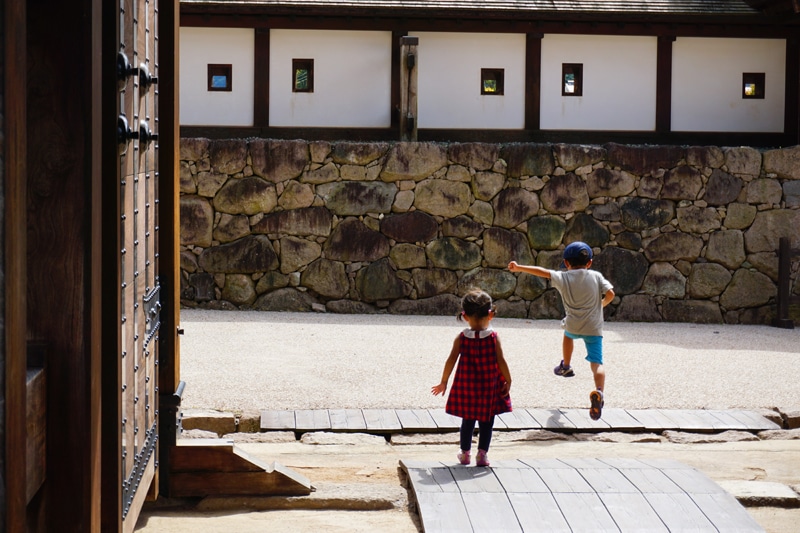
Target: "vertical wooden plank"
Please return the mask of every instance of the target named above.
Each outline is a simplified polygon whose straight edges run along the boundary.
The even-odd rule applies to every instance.
[[[269,101],[270,79],[270,32],[269,28],[255,28],[254,56],[254,109],[253,126],[257,128],[269,128]]]
[[[423,409],[402,409],[395,411],[400,421],[403,431],[406,432],[431,431],[437,429],[437,425],[427,410]]]
[[[504,490],[508,493],[549,493],[550,490],[535,470],[520,464],[521,468],[509,468],[497,467],[493,462],[493,471]]]
[[[342,431],[355,431],[366,430],[366,424],[361,409],[328,409],[330,421],[331,430]]]
[[[269,430],[289,430],[294,431],[296,427],[294,411],[276,411],[266,410],[261,412],[260,428],[262,431]]]
[[[490,468],[473,467],[467,468],[460,466],[452,466],[450,471],[459,489],[462,493],[473,492],[489,492],[500,493],[504,492],[503,487]]]
[[[4,481],[5,514],[2,518],[8,531],[26,531],[26,466],[25,462],[26,436],[26,404],[27,314],[26,297],[27,275],[27,112],[27,41],[26,2],[5,0],[2,5],[2,35],[0,43],[4,73],[2,93],[4,121],[0,128],[0,161],[3,165],[4,190],[3,207],[4,211],[3,288],[4,307],[0,321],[4,328],[5,343],[3,352],[5,372],[4,381],[4,419],[0,428],[5,434]]]
[[[473,531],[460,493],[456,492],[439,494],[426,492],[416,493],[417,502],[419,509],[420,518],[425,533],[438,533],[469,532]]]
[[[588,493],[568,493],[554,493],[553,495],[567,522],[573,531],[583,531],[616,532],[620,531],[609,514],[600,498],[594,492]]]
[[[522,531],[513,509],[505,493],[494,493],[480,492],[466,493],[462,492],[461,496],[467,511],[473,531],[482,532],[512,533]]]
[[[719,531],[743,533],[751,532],[756,533],[763,533],[764,529],[753,519],[742,505],[730,494],[722,492],[718,493],[698,494],[689,495],[702,512]]]
[[[568,533],[572,531],[566,521],[552,494],[548,493],[508,493],[508,498],[523,530],[527,533]]]
[[[536,471],[545,483],[552,493],[594,493],[595,491],[579,473],[577,470],[570,468],[536,468]]]
[[[667,533],[669,530],[659,516],[650,505],[643,495],[638,493],[604,493],[598,495],[612,518],[621,531],[654,532],[662,532]]]
[[[684,493],[649,493],[644,495],[645,498],[670,531],[680,531],[700,533],[717,533],[717,530],[690,497]]]
[[[393,409],[364,409],[363,412],[367,428],[366,430],[383,432],[398,431],[402,429],[400,422]]]
[[[784,129],[787,139],[787,144],[793,145],[800,144],[800,103],[797,96],[800,89],[800,41],[797,36],[793,36],[786,39],[785,79]]]
[[[295,410],[295,426],[298,431],[325,431],[331,429],[331,424],[327,410]]]
[[[663,470],[664,474],[668,477],[685,492],[691,495],[702,494],[717,494],[724,493],[723,489],[704,474],[692,468],[685,467],[683,468],[667,469]]]
[[[526,38],[525,81],[525,129],[528,131],[538,131],[540,128],[540,107],[541,95],[540,97],[541,86],[540,82],[541,76],[541,51],[543,34],[539,33],[527,33]]]
[[[656,111],[655,124],[657,133],[667,133],[671,131],[672,67],[673,43],[675,40],[675,36],[660,36],[657,43],[656,74]]]
[[[634,485],[639,492],[645,493],[679,494],[685,492],[660,470],[655,468],[623,468],[618,471]]]

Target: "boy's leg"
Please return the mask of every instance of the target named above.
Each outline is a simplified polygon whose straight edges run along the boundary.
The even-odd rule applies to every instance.
[[[605,372],[603,364],[593,363],[589,363],[594,376],[595,388],[600,391],[604,391],[605,376]]]
[[[587,350],[587,355],[586,359],[590,362],[590,367],[592,371],[596,389],[603,392],[605,380],[605,372],[603,364],[603,355],[602,336],[583,337]]]
[[[569,367],[571,363],[571,359],[573,352],[574,347],[574,343],[573,339],[569,337],[565,334],[563,337],[562,346],[562,354],[563,364],[565,367]]]

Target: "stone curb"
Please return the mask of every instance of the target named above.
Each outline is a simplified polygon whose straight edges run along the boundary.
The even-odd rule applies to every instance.
[[[722,480],[717,482],[724,490],[732,495],[743,505],[747,507],[767,507],[800,508],[800,496],[789,486],[776,482],[729,480]]]

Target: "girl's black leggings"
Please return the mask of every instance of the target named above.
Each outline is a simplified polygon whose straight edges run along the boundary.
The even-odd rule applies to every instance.
[[[463,419],[460,430],[460,445],[462,451],[467,451],[471,449],[472,440],[476,423],[476,420],[471,420]],[[479,437],[478,446],[479,450],[488,451],[492,436],[494,420],[494,416],[488,421],[479,421]]]

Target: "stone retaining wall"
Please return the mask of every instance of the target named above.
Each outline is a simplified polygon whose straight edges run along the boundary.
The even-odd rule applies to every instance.
[[[714,323],[767,323],[775,313],[778,237],[791,237],[793,248],[800,246],[800,147],[761,151],[751,148],[603,145],[387,143],[318,142],[265,140],[213,140],[193,138],[181,142],[181,296],[185,307],[358,313],[457,314],[461,294],[478,285],[494,296],[500,317],[561,318],[562,310],[559,294],[541,279],[505,270],[510,259],[557,269],[564,244],[578,239],[595,248],[594,266],[613,282],[617,296],[606,312],[609,320]],[[792,274],[792,290],[800,292],[795,261]]]

